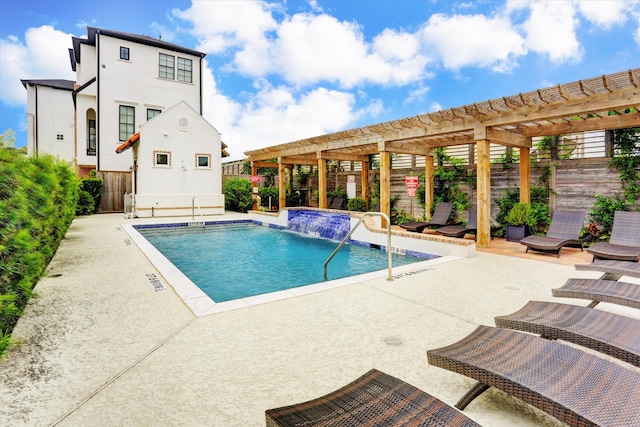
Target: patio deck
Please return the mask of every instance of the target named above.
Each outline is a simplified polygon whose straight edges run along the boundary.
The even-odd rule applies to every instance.
[[[264,426],[264,410],[314,398],[337,389],[373,368],[402,379],[452,405],[474,384],[471,379],[428,365],[426,351],[456,342],[481,324],[492,325],[494,316],[514,312],[530,300],[570,302],[552,297],[551,290],[572,277],[596,278],[600,273],[574,270],[573,263],[590,262],[590,256],[568,248],[559,258],[542,254],[524,254],[524,246],[495,239],[490,249],[477,251],[477,256],[432,264],[429,269],[403,276],[391,282],[381,278],[290,299],[196,318],[171,289],[156,291],[146,274],[159,274],[120,226],[144,220],[124,220],[121,214],[76,217],[48,269],[48,275],[36,285],[35,294],[12,336],[24,342],[0,363],[0,419],[10,426],[133,426],[166,425]],[[496,390],[477,398],[463,413],[484,426],[521,426],[560,425],[557,421]],[[636,310],[602,304],[602,309],[640,318]],[[256,272],[271,275],[277,280],[277,272]]]

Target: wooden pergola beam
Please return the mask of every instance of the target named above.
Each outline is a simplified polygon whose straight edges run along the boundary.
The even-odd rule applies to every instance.
[[[531,148],[531,139],[525,137],[519,133],[488,127],[481,127],[474,129],[474,140],[489,140],[494,143],[506,146]]]
[[[564,121],[560,123],[551,123],[547,125],[523,126],[523,134],[525,137],[546,136],[601,130],[626,128],[635,127],[640,127],[640,112],[600,117],[596,117],[580,120]]]

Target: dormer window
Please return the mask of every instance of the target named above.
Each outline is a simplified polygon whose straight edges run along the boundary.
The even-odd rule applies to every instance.
[[[123,60],[129,61],[130,59],[130,49],[127,47],[122,47],[121,45],[120,50],[120,59]]]

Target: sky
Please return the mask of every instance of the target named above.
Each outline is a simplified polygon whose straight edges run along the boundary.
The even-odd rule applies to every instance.
[[[26,92],[20,79],[75,79],[68,56],[72,37],[87,37],[87,26],[146,35],[206,53],[203,86],[203,115],[221,134],[231,156],[223,161],[243,159],[246,151],[391,120],[403,118],[640,67],[640,0],[457,1],[453,0],[206,0],[202,1],[164,0],[0,0],[0,134],[11,128],[15,133],[17,148],[26,145]]]

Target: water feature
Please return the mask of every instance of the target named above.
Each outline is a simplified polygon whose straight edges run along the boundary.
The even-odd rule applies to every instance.
[[[311,236],[320,237],[336,241],[340,241],[349,233],[351,225],[350,222],[350,216],[347,214],[332,212],[309,210],[288,210],[288,230],[299,233]]]

